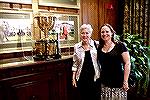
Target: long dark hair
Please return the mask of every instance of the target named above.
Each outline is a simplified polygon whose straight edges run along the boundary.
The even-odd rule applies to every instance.
[[[116,43],[117,39],[116,41],[115,38],[116,33],[112,26],[110,24],[106,23],[104,24],[100,27],[99,32],[101,33],[101,31],[102,27],[107,26],[109,29],[110,27],[110,30],[113,34],[111,39],[112,41],[112,42]],[[101,37],[101,35],[100,36],[99,43],[101,45],[99,45],[101,49],[104,45],[104,41]]]

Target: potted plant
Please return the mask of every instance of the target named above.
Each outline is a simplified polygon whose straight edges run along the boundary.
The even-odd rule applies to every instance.
[[[147,95],[147,92],[149,84],[150,78],[149,76],[150,72],[150,68],[149,59],[147,53],[148,47],[144,46],[143,47],[144,41],[144,39],[142,39],[137,35],[130,34],[128,33],[124,33],[123,36],[123,40],[127,47],[129,51],[131,58],[131,72],[135,74],[135,78],[137,79],[131,81],[135,81],[136,85],[135,83],[136,90],[134,91],[136,91],[136,95],[141,96],[142,96],[142,97]],[[129,78],[131,78],[130,76]]]

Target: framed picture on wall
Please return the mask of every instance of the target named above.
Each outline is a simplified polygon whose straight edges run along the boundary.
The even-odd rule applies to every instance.
[[[39,0],[39,5],[51,6],[60,7],[73,8],[79,8],[80,5],[79,4],[80,0]]]
[[[52,33],[55,32],[59,34],[59,39],[61,48],[62,47],[69,46],[73,46],[74,44],[78,42],[79,38],[78,40],[78,36],[79,20],[79,16],[77,15],[71,15],[63,14],[57,15],[56,13],[55,17],[56,15],[56,21],[54,27],[51,31]]]
[[[3,52],[11,52],[18,50],[22,50],[24,51],[26,49],[32,49],[32,29],[31,31],[32,24],[31,13],[27,13],[23,12],[24,13],[18,12],[0,12],[0,43],[1,47],[0,50],[1,54]]]

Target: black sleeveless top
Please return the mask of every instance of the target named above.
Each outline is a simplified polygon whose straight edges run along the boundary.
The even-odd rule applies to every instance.
[[[119,42],[118,44],[117,42],[113,49],[109,52],[105,53],[102,51],[102,48],[98,48],[98,59],[101,65],[101,80],[102,84],[104,84],[106,86],[113,88],[121,88],[123,83],[124,76],[122,68],[123,68],[123,61],[121,53],[122,55],[122,53],[127,51],[127,49],[123,43]]]
[[[80,76],[79,81],[83,81],[81,82],[86,84],[88,83],[91,84],[89,83],[94,82],[94,77],[95,73],[93,64],[91,56],[90,51],[85,51],[85,56],[83,65]]]

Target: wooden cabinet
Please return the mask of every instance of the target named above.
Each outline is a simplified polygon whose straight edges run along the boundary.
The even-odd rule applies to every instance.
[[[71,74],[72,58],[67,58],[69,59],[64,59],[46,62],[38,62],[30,64],[27,64],[9,67],[10,68],[0,69],[0,100],[68,100],[68,95],[71,82]]]
[[[48,83],[48,79],[45,75],[39,74],[40,75],[36,75],[25,77],[9,80],[6,81],[8,82],[5,82],[4,88],[6,92],[6,95],[5,93],[7,99],[5,100],[49,100],[49,91],[48,87],[49,87]],[[45,78],[42,77],[44,76]]]

